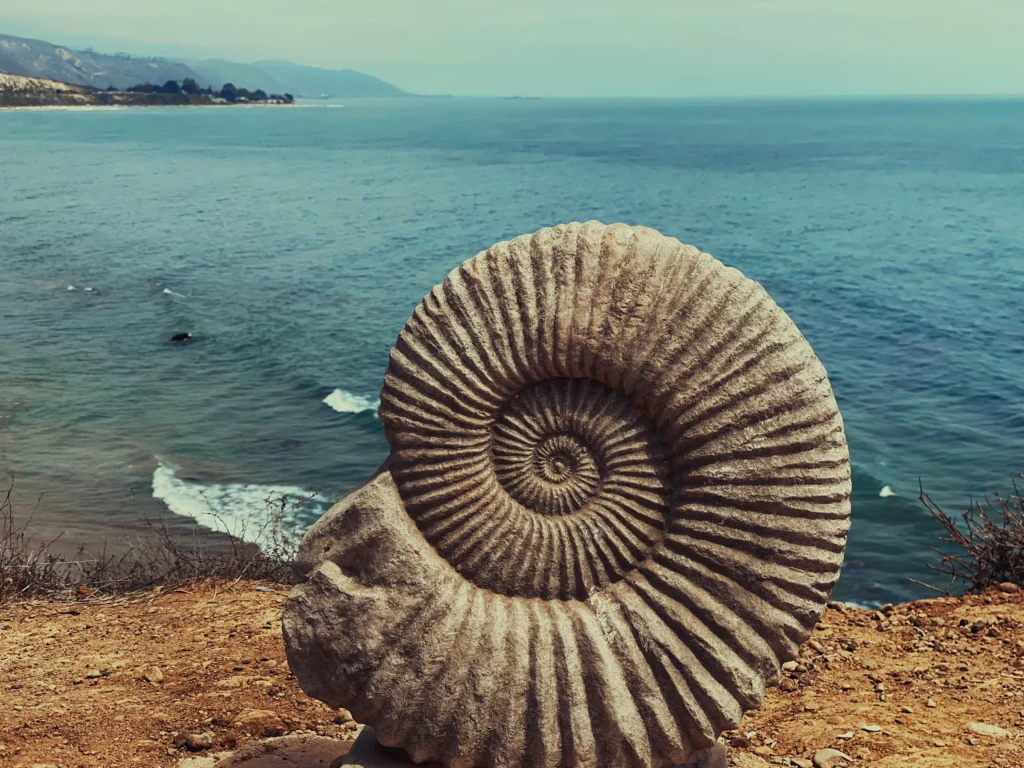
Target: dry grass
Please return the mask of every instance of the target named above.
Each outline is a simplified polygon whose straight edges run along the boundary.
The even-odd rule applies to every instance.
[[[946,546],[933,548],[939,555],[938,562],[928,565],[932,570],[949,577],[950,588],[958,587],[966,592],[979,592],[1006,582],[1024,586],[1024,500],[1018,487],[1014,482],[1013,493],[1006,497],[996,495],[983,501],[972,501],[959,518],[949,515],[921,489],[919,498],[928,510],[944,529],[945,535],[937,538]],[[946,594],[950,591],[931,587]]]
[[[92,552],[82,547],[71,557],[54,553],[54,546],[61,537],[39,540],[33,534],[33,515],[18,522],[12,500],[14,478],[0,497],[0,603],[44,597],[70,599],[127,593],[159,586],[179,586],[207,582],[254,580],[289,583],[300,536],[285,523],[294,509],[317,497],[316,491],[300,498],[281,496],[266,498],[267,522],[258,529],[218,533],[195,527],[187,540],[172,534],[164,521],[139,520],[140,531],[130,538],[104,545],[100,552]]]

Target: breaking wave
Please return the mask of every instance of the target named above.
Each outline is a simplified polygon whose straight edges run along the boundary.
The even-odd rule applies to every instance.
[[[284,485],[235,484],[206,484],[178,478],[174,469],[161,463],[153,473],[152,486],[152,497],[163,502],[172,513],[193,519],[204,528],[227,533],[249,542],[259,543],[261,532],[273,515],[281,510],[280,497],[287,497],[288,502],[281,523],[288,528],[300,524],[298,513],[300,509],[307,520],[310,513],[320,514],[327,506],[327,501],[302,488]]]

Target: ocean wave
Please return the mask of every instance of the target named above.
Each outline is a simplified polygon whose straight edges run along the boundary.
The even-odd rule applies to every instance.
[[[380,403],[379,399],[375,400],[340,389],[336,389],[321,401],[339,413],[359,413],[371,411],[376,415]]]
[[[297,504],[307,516],[314,511],[318,514],[327,507],[328,501],[300,487],[281,485],[235,484],[204,484],[178,478],[174,469],[161,463],[153,473],[152,486],[152,497],[163,502],[172,513],[193,519],[204,528],[227,533],[249,542],[258,543],[265,538],[261,533],[272,516],[281,510],[279,499],[283,496],[290,500],[281,522],[287,529],[299,524]]]
[[[878,495],[882,498],[887,498],[896,495],[889,485],[886,485],[881,488]]]
[[[187,296],[175,292],[170,289],[165,287],[162,292],[165,295],[176,296],[182,298],[187,298]]]

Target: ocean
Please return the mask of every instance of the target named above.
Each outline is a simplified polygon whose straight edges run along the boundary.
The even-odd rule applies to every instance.
[[[137,534],[140,518],[162,519],[184,536],[194,523],[250,531],[266,521],[268,496],[313,497],[292,513],[300,528],[379,467],[389,451],[375,409],[389,350],[415,305],[451,268],[494,242],[564,221],[594,219],[648,225],[699,247],[762,283],[802,330],[827,368],[846,424],[853,465],[853,528],[836,598],[870,605],[928,595],[909,578],[942,583],[927,567],[938,528],[918,500],[919,483],[951,512],[995,489],[1006,493],[1024,462],[1024,102],[1011,100],[763,101],[408,99],[320,103],[290,108],[0,111],[0,477],[14,488],[15,511],[43,535],[93,545]],[[193,341],[172,345],[170,336],[186,331]]]

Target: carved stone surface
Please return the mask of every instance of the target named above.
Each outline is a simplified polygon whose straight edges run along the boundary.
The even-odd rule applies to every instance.
[[[416,762],[436,760],[448,766],[604,766],[658,768],[683,764],[762,701],[764,691],[812,631],[839,573],[849,525],[850,469],[843,425],[824,369],[792,321],[757,284],[698,250],[645,228],[593,223],[564,225],[498,244],[462,264],[424,299],[398,338],[385,378],[379,414],[392,450],[387,467],[329,511],[304,539],[300,565],[308,580],[294,590],[284,612],[288,659],[304,691],[374,726],[381,744],[405,748]]]

